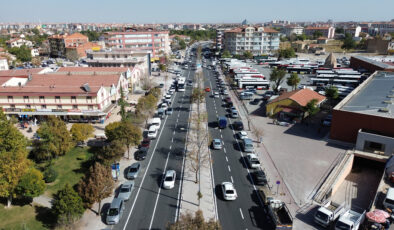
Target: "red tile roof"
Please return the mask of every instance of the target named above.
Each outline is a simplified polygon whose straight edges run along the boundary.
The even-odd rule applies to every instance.
[[[270,102],[268,104],[284,100],[285,99],[290,99],[294,101],[298,104],[303,107],[307,105],[307,103],[313,99],[317,99],[319,103],[325,100],[327,98],[326,97],[321,95],[314,91],[309,89],[301,89],[293,91],[287,92],[286,92],[281,95]]]
[[[326,27],[328,26],[324,27],[308,27],[304,29],[306,30],[327,30],[331,27]]]
[[[112,72],[116,73],[121,72],[121,73],[126,72],[129,68],[131,71],[132,67],[61,67],[56,71],[57,73],[66,72],[64,73],[73,72]]]
[[[245,28],[249,28],[247,27],[242,27],[238,28],[235,28],[231,30],[225,30],[224,33],[241,33],[245,32]],[[279,32],[271,28],[267,27],[263,27],[264,29],[263,33],[264,32],[271,33],[277,33]],[[256,30],[257,32],[257,28],[259,27],[254,27]]]
[[[0,71],[0,77],[2,76],[19,77],[26,77],[30,74],[36,74],[45,69],[43,68],[33,68],[31,69],[20,69],[4,70]]]

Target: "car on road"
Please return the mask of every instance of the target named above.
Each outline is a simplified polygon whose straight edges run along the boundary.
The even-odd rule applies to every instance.
[[[242,121],[234,121],[232,125],[234,130],[236,130],[240,131],[244,130],[244,126]]]
[[[223,182],[221,185],[223,196],[224,199],[227,200],[235,200],[237,197],[237,193],[234,186],[231,182]]]
[[[146,159],[148,151],[148,148],[143,147],[141,148],[135,152],[134,156],[135,160],[141,161]]]
[[[267,184],[267,179],[266,175],[263,170],[259,169],[259,170],[252,172],[251,174],[254,184],[263,186]]]
[[[157,130],[156,126],[151,125],[149,128],[148,132],[147,137],[151,139],[155,139],[156,138],[158,133],[158,128]]]
[[[172,115],[173,111],[173,110],[170,106],[166,111],[167,116],[168,115]]]
[[[127,179],[133,179],[137,178],[138,175],[140,170],[140,165],[141,167],[140,163],[136,162],[137,163],[134,163],[129,167],[126,175]]]
[[[172,95],[170,94],[166,94],[165,97],[167,99],[171,99]]]
[[[150,147],[151,139],[147,138],[144,138],[141,143],[140,146],[140,148],[149,148]]]
[[[253,169],[260,168],[261,166],[260,162],[257,156],[255,155],[257,154],[250,153],[252,154],[247,154],[246,159],[249,166],[249,167]]]
[[[175,87],[172,86],[169,90],[169,92],[170,92],[174,93],[175,91]]]
[[[117,198],[123,199],[125,201],[129,200],[129,199],[134,188],[134,182],[132,181],[125,181],[120,187],[119,192]]]
[[[212,148],[218,150],[222,149],[222,144],[220,139],[213,139],[212,144]]]
[[[260,101],[260,99],[256,98],[249,103],[253,105],[258,105]]]
[[[205,90],[206,92],[210,92],[211,91],[210,87],[206,87]]]
[[[242,151],[250,153],[252,153],[254,150],[252,139],[248,138],[244,138],[241,143],[242,149]]]
[[[332,126],[331,125],[332,117],[332,115],[327,115],[323,121],[322,120],[322,125],[328,127]]]
[[[248,138],[247,133],[246,131],[241,131],[237,133],[237,138],[242,140],[243,139]]]
[[[231,110],[231,118],[238,118],[239,117],[238,112],[238,111],[234,109],[235,110]]]
[[[214,96],[215,98],[219,98],[219,92],[214,92]]]
[[[168,104],[166,103],[162,103],[160,107],[161,108],[165,110],[168,108]]]
[[[176,177],[176,173],[175,170],[167,170],[164,176],[163,187],[165,189],[170,189],[174,188],[175,184]]]
[[[159,88],[163,88],[164,86],[164,84],[162,82],[160,85],[159,83]]]
[[[222,93],[224,95],[228,95],[228,91],[227,90],[223,90]]]
[[[123,215],[124,209],[125,209],[124,205],[124,201],[120,198],[114,198],[112,201],[110,206],[107,212],[106,221],[107,224],[109,225],[113,225],[118,224]]]

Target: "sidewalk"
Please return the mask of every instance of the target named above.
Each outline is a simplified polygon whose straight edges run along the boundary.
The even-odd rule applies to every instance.
[[[195,171],[192,170],[192,160],[185,156],[184,174],[182,180],[182,191],[180,209],[180,214],[184,214],[189,213],[194,214],[197,210],[202,210],[205,220],[213,219],[217,220],[216,200],[213,193],[214,189],[212,179],[212,167],[209,148],[208,137],[200,143],[201,147],[200,158],[204,158],[209,159],[206,163],[202,163],[199,174],[199,183],[195,183]],[[187,142],[195,142],[197,138],[197,133],[196,122],[190,122],[189,133],[188,131]],[[193,103],[192,106],[190,117],[197,116],[197,104]],[[208,125],[202,125],[201,136],[208,136]],[[206,114],[206,106],[205,101],[200,104],[200,114]],[[186,155],[190,153],[192,144],[187,144],[187,148]],[[197,194],[199,190],[202,195],[200,201]],[[202,124],[206,124],[203,121]]]

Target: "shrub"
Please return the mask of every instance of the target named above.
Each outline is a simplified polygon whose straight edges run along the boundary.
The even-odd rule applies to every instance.
[[[50,167],[44,171],[44,179],[46,183],[51,183],[55,181],[58,175],[58,173],[51,167]]]

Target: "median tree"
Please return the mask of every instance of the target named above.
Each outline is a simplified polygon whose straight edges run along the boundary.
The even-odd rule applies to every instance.
[[[189,212],[185,213],[187,214],[182,214],[176,222],[169,225],[168,224],[167,230],[191,229],[196,230],[221,230],[222,228],[219,222],[214,220],[213,218],[212,218],[207,221],[205,219],[201,210],[199,210],[195,212],[194,216]]]
[[[273,69],[271,72],[270,77],[270,81],[273,82],[273,87],[275,92],[278,92],[278,89],[279,87],[282,83],[285,78],[286,72],[284,69]]]
[[[83,206],[83,202],[81,197],[78,194],[72,187],[71,185],[67,183],[64,188],[58,191],[53,200],[52,207],[52,212],[56,215],[57,219],[57,223],[60,225],[69,226],[74,223],[81,218],[85,210]]]
[[[107,167],[97,162],[91,167],[90,166],[89,172],[79,183],[77,187],[77,191],[84,201],[87,206],[90,207],[96,202],[100,203],[99,204],[97,215],[99,215],[101,210],[101,201],[105,198],[111,195],[114,187],[114,181],[113,181],[110,167]]]
[[[299,77],[297,73],[291,73],[290,77],[287,80],[287,84],[292,87],[292,88],[294,91],[297,87],[301,80]]]

